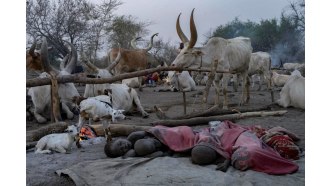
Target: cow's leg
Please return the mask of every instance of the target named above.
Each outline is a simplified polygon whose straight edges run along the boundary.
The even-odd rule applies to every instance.
[[[136,104],[137,108],[141,113],[144,118],[148,117],[149,115],[146,111],[145,112],[142,106],[139,98],[138,97],[137,93],[133,88],[130,93],[133,98],[134,103]]]
[[[238,84],[239,86],[238,78],[237,74],[233,74],[232,76],[233,82],[233,88],[234,92],[237,92],[238,90]]]
[[[74,116],[70,109],[66,104],[67,103],[61,102],[61,105],[64,112],[65,112],[68,119],[73,119]]]
[[[250,82],[247,76],[247,73],[242,73],[243,81],[243,87],[242,85],[243,90],[242,97],[239,105],[241,106],[242,105],[245,103],[248,103],[250,98],[249,91]]]
[[[38,107],[36,106],[34,109],[34,110],[33,114],[34,112],[34,117],[35,117],[38,123],[44,123],[48,120],[42,116],[41,113],[43,112],[44,108]]]
[[[220,103],[220,93],[221,89],[220,84],[220,78],[219,74],[216,74],[215,77],[214,81],[214,85],[216,93],[215,101],[215,105],[219,105]]]
[[[265,79],[264,74],[259,74],[258,78],[259,80],[259,86],[258,91],[260,91],[262,87],[263,83],[263,79]]]
[[[139,87],[139,91],[143,91],[142,86],[142,76],[140,76],[138,77]]]

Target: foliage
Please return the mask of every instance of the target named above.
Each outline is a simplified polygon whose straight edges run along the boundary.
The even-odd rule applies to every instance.
[[[290,3],[287,10],[283,11],[279,21],[276,19],[262,20],[258,23],[254,23],[249,20],[245,22],[239,20],[237,17],[232,21],[224,25],[221,25],[209,36],[214,37],[222,37],[228,39],[240,36],[249,37],[251,40],[252,47],[254,52],[259,51],[263,51],[271,53],[273,62],[273,65],[277,65],[288,62],[304,62],[305,55],[304,44],[304,37],[305,25],[304,10],[305,4],[303,0],[298,0],[300,2]]]

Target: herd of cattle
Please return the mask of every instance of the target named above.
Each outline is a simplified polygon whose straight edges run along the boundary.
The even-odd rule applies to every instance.
[[[217,70],[235,73],[216,73],[213,83],[217,94],[214,104],[219,104],[220,90],[224,96],[223,109],[228,109],[227,90],[228,83],[233,80],[235,89],[242,78],[242,96],[239,104],[248,103],[249,97],[250,81],[256,78],[259,79],[259,89],[261,88],[262,80],[266,81],[269,91],[274,86],[283,87],[280,93],[280,99],[276,102],[283,107],[293,106],[304,109],[305,105],[305,79],[297,69],[304,69],[304,64],[294,63],[288,63],[284,64],[284,69],[293,71],[292,75],[281,74],[271,69],[271,56],[265,52],[258,52],[252,53],[252,48],[250,38],[242,37],[238,37],[231,39],[226,39],[219,37],[210,38],[206,44],[202,47],[194,47],[197,40],[197,32],[193,17],[194,9],[190,17],[190,26],[191,36],[189,40],[181,30],[179,19],[181,14],[177,17],[176,27],[177,33],[183,44],[177,56],[171,64],[171,66],[187,67],[211,67],[214,61],[218,61]],[[85,91],[83,96],[79,95],[74,83],[69,83],[59,84],[58,92],[60,100],[60,106],[68,119],[73,119],[75,111],[79,113],[79,126],[81,127],[88,118],[90,123],[93,119],[109,120],[109,115],[112,120],[125,118],[125,113],[137,107],[143,117],[148,117],[148,113],[143,108],[139,99],[137,91],[133,87],[137,87],[141,88],[142,81],[140,77],[123,80],[122,84],[86,84]],[[100,78],[106,78],[123,73],[147,69],[147,52],[153,47],[153,38],[159,33],[152,35],[150,44],[147,48],[141,49],[136,47],[135,42],[138,38],[132,40],[131,44],[134,49],[113,48],[107,53],[109,66],[105,68],[99,68],[92,64],[83,54],[80,59],[94,76]],[[50,77],[49,72],[52,71],[58,76],[68,75],[72,73],[77,63],[78,57],[76,49],[72,44],[67,42],[70,47],[69,54],[62,60],[59,71],[50,65],[48,57],[48,46],[47,41],[44,37],[40,50],[36,50],[36,40],[26,54],[27,69],[32,70],[42,71],[39,78]],[[28,88],[28,94],[31,98],[34,106],[33,114],[38,123],[46,123],[51,105],[51,90],[50,85],[40,86]],[[171,71],[168,74],[168,82],[175,86],[180,85],[182,91],[191,91],[196,90],[196,84],[204,84],[207,80],[207,73],[198,81],[196,74],[192,76],[188,71],[177,72]]]

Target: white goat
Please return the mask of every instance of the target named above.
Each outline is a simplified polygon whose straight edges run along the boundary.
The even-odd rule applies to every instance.
[[[28,95],[30,95],[34,106],[34,116],[38,123],[44,123],[48,120],[41,115],[47,113],[46,110],[50,113],[49,111],[51,103],[51,90],[50,85],[44,85],[46,86],[32,87],[28,90]],[[76,88],[73,83],[66,83],[64,84],[59,84],[58,91],[59,96],[61,105],[64,112],[65,112],[68,119],[72,119],[74,115],[71,111],[75,107],[71,100],[73,96],[80,96]],[[77,59],[77,52],[74,47],[71,43],[67,42],[71,48],[71,58],[69,63],[60,71],[58,71],[49,65],[48,56],[47,41],[44,37],[41,49],[41,56],[44,68],[55,72],[58,76],[69,75],[74,69],[76,65]],[[46,72],[42,72],[39,77],[42,78],[51,76]]]
[[[196,84],[195,82],[190,75],[188,71],[182,71],[181,73],[173,71],[169,71],[168,74],[168,80],[167,78],[168,83],[172,85],[178,90],[182,89],[183,92],[192,91],[196,90]]]
[[[275,71],[270,72],[272,73],[272,77],[271,80],[273,81],[271,81],[273,85],[280,87],[284,86],[284,85],[288,80],[290,76],[291,75],[279,74]]]
[[[290,76],[288,80],[285,84],[280,93],[280,99],[277,100],[277,103],[281,106],[287,108],[285,107],[292,106],[298,108],[305,109],[305,78],[301,76],[300,72],[296,69]]]
[[[86,120],[86,118],[89,118],[89,123],[91,126],[92,122],[91,124],[92,119],[95,120],[99,119],[102,120],[108,120],[108,118],[111,118],[112,122],[116,122],[117,120],[121,120],[126,118],[124,114],[123,113],[124,110],[120,110],[114,109],[113,108],[110,101],[110,97],[106,95],[99,95],[101,96],[91,97],[81,101],[79,105],[80,107],[80,111],[78,127],[80,129]]]
[[[181,40],[184,44],[183,48],[172,63],[171,66],[190,67],[210,67],[213,61],[218,60],[218,66],[217,70],[224,71],[234,71],[241,74],[243,78],[243,92],[240,104],[247,103],[249,100],[248,74],[248,70],[252,48],[250,38],[240,37],[235,38],[231,39],[226,39],[219,37],[214,37],[208,40],[205,46],[201,47],[194,47],[197,40],[197,33],[193,17],[194,9],[191,14],[190,21],[191,38],[189,41],[182,31],[180,26],[179,19],[181,14],[178,15],[176,26],[178,34]],[[217,92],[217,96],[215,100],[215,104],[219,104],[220,88],[220,79],[218,74],[215,79],[215,85]],[[227,92],[227,83],[224,83],[223,91],[224,99],[223,105],[223,109],[228,109]],[[226,72],[223,76],[224,82],[228,82],[231,75]]]
[[[43,137],[39,140],[36,146],[36,150],[35,153],[40,153],[44,154],[47,153],[51,153],[51,150],[56,151],[62,153],[68,153],[71,149],[73,142],[74,144],[75,138],[78,134],[78,130],[77,130],[76,126],[72,125],[65,129],[66,133],[60,133],[50,134]]]

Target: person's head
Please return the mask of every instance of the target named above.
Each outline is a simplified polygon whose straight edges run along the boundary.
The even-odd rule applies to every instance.
[[[104,151],[107,156],[113,158],[122,156],[128,151],[133,148],[131,142],[126,139],[120,138],[117,139],[113,140],[109,142],[107,142],[104,148]]]
[[[217,152],[213,149],[207,146],[199,145],[197,145],[192,149],[191,154],[192,162],[196,164],[203,165],[211,164],[212,163],[216,161],[217,157]]]

